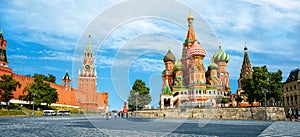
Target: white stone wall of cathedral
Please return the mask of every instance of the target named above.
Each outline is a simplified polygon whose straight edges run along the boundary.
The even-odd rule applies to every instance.
[[[185,96],[184,95],[188,96],[197,95],[201,95],[202,97],[215,96],[224,96],[226,92],[225,91],[209,90],[180,90],[182,91],[178,91],[181,96]]]

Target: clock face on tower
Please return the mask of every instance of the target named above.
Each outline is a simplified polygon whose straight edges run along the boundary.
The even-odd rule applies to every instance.
[[[85,69],[87,70],[90,70],[90,65],[85,65]]]

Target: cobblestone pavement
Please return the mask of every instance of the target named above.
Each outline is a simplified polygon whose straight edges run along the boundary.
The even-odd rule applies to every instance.
[[[136,119],[132,118],[126,119],[113,119],[107,120],[102,118],[94,117],[57,117],[0,117],[0,136],[8,137],[19,136],[70,136],[74,137],[81,136],[151,136],[300,136],[300,122],[289,122],[281,121],[275,122],[253,121],[231,120],[203,120],[187,119],[189,120],[181,119]]]

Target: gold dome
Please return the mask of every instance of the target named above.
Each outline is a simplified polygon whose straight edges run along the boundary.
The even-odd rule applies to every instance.
[[[189,14],[187,18],[189,20],[190,19],[194,19],[194,18],[191,12],[189,12]]]

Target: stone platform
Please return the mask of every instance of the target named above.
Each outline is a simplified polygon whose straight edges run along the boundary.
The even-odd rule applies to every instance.
[[[142,110],[135,112],[129,112],[129,116],[135,116],[143,118],[162,118],[165,113],[166,118],[181,118],[214,119],[219,119],[240,120],[265,120],[265,110],[267,110],[267,120],[271,120],[276,121],[281,120],[285,120],[285,112],[283,107],[267,107],[266,109],[263,107],[237,107],[233,108],[205,108],[201,109],[197,108],[173,109],[160,109],[146,110]]]

